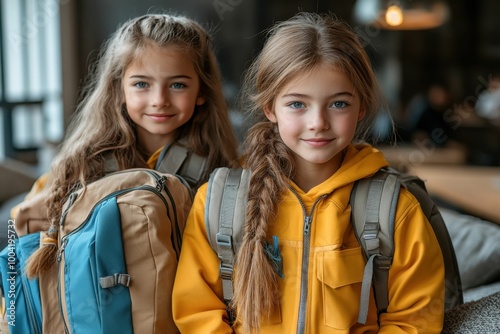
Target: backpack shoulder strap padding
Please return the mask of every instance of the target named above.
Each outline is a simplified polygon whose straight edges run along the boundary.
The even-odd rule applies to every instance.
[[[216,251],[220,260],[220,273],[223,283],[224,300],[227,302],[232,299],[232,277],[234,260],[235,254],[240,245],[243,232],[246,209],[247,195],[250,177],[250,171],[241,168],[233,169],[222,167],[214,170],[211,174],[209,179],[206,198],[205,221],[208,239],[212,248]]]
[[[358,322],[366,320],[369,298],[370,280],[373,276],[373,286],[378,312],[384,312],[388,304],[388,289],[387,282],[389,266],[392,260],[394,244],[392,239],[394,226],[395,214],[400,188],[404,187],[414,196],[419,203],[422,211],[427,218],[439,243],[445,266],[445,310],[463,303],[463,293],[460,275],[456,257],[452,242],[444,221],[437,206],[427,192],[424,181],[417,176],[402,173],[389,167],[382,169],[372,177],[356,182],[351,193],[351,200],[352,220],[356,236],[365,252],[367,259],[362,286],[360,310]],[[370,244],[379,242],[380,255],[377,254],[377,250],[369,250],[364,238],[371,233],[366,234],[366,222],[370,223],[372,217],[376,216],[376,210],[379,194],[380,196],[380,212],[379,216],[380,232],[377,237],[379,241],[369,241]],[[379,180],[385,179],[381,196],[380,187],[376,185]],[[392,201],[389,200],[392,192]]]
[[[170,144],[165,145],[160,153],[154,169],[161,173],[165,173],[174,174],[181,179],[185,185],[192,189],[198,188],[206,171],[207,165],[207,158],[194,153],[189,149],[184,138],[180,139],[180,140]],[[106,175],[108,175],[119,170],[118,163],[112,153],[108,153],[105,157],[105,161],[104,170]]]
[[[381,170],[371,177],[356,182],[351,193],[351,209],[352,221],[355,234],[368,259],[363,278],[358,322],[365,323],[367,318],[370,293],[370,288],[373,284],[378,313],[385,312],[388,305],[388,293],[387,289],[388,271],[392,262],[394,250],[394,243],[393,238],[395,213],[399,196],[400,182],[396,175]]]
[[[393,225],[399,192],[400,185],[397,176],[380,171],[370,178],[363,179],[356,182],[351,193],[351,207],[355,231],[364,250],[367,257],[378,252],[386,256],[393,256]],[[381,238],[380,242],[375,241]]]
[[[207,158],[198,155],[189,150],[183,139],[165,146],[160,154],[155,167],[156,170],[162,173],[168,173],[180,176],[188,182],[191,187],[195,187],[198,186],[205,172],[207,162]]]

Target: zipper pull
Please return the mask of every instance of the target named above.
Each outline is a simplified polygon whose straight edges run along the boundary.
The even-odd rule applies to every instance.
[[[310,231],[311,222],[312,220],[310,216],[306,216],[305,220],[304,229],[304,235],[309,235]]]
[[[78,196],[78,192],[74,191],[76,192],[71,193],[68,199],[67,203],[68,203],[60,219],[59,225],[62,226],[64,225],[65,219],[68,212],[70,208],[71,208],[75,201]]]
[[[57,256],[57,262],[60,263],[62,257],[62,253],[63,253],[68,242],[68,238],[64,238],[61,242],[61,246],[59,248]]]
[[[69,198],[68,201],[68,209],[72,206],[78,195],[78,192],[74,191],[76,192],[71,193]]]
[[[166,182],[167,180],[165,176],[162,176],[157,180],[156,185],[156,189],[161,192],[166,186]]]

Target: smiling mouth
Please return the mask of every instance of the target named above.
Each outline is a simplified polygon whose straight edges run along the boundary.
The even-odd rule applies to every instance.
[[[155,121],[164,121],[170,119],[174,117],[174,115],[158,114],[149,114],[148,117]]]
[[[328,144],[334,140],[332,139],[328,139],[324,138],[326,139],[304,139],[304,141],[308,144],[312,146],[323,146]]]

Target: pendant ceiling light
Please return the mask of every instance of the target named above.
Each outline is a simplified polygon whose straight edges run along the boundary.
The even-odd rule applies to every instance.
[[[361,0],[357,0],[354,9],[354,17],[360,23],[370,25],[381,29],[394,30],[413,30],[430,29],[438,27],[445,23],[448,19],[449,15],[449,9],[445,2],[441,1],[418,1],[414,0],[400,1],[391,0],[387,1]]]

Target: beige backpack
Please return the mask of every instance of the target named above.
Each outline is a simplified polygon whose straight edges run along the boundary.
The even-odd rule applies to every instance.
[[[58,278],[59,307],[64,325],[72,333],[170,333],[177,332],[171,313],[171,293],[181,245],[181,238],[185,223],[192,201],[188,190],[176,176],[160,174],[150,170],[127,170],[112,174],[88,186],[85,193],[77,193],[66,206],[61,224],[58,260],[59,271]]]
[[[35,251],[44,235],[43,231],[30,231],[16,239],[16,282],[20,287],[13,299],[5,295],[6,304],[16,303],[16,323],[9,323],[10,333],[125,333],[174,333],[178,331],[173,321],[171,309],[171,293],[181,245],[181,238],[192,201],[193,190],[189,185],[197,183],[196,177],[204,174],[200,171],[188,177],[189,183],[182,176],[148,169],[131,169],[112,173],[73,193],[65,204],[61,221],[57,261],[50,272],[35,280],[28,280],[22,271],[29,253]],[[187,169],[195,172],[194,164],[203,169],[205,165],[204,159],[192,159],[193,154],[177,148],[164,156],[164,161],[182,159],[182,164],[177,163],[178,172]],[[0,290],[6,291],[8,283]],[[2,279],[6,274],[2,268]]]

